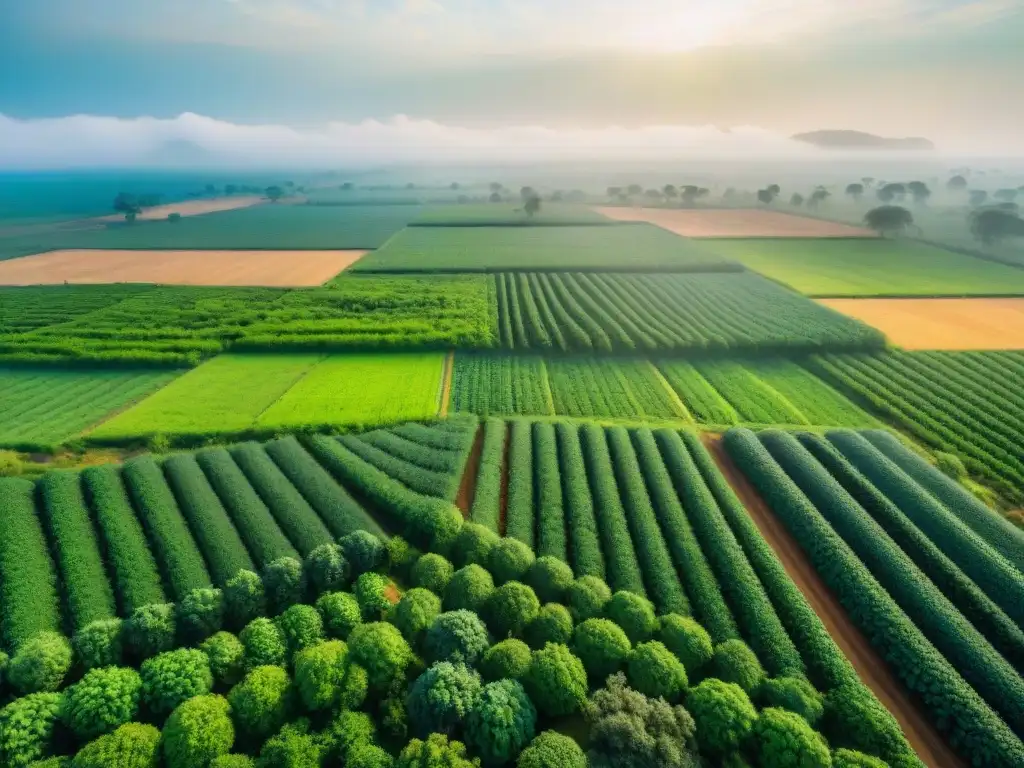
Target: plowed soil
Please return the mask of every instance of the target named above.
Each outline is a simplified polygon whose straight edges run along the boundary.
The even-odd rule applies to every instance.
[[[700,238],[824,238],[877,237],[873,231],[858,227],[761,209],[674,209],[611,207],[600,207],[597,212],[615,220],[648,222],[685,237]]]
[[[303,287],[320,285],[357,261],[367,251],[220,251],[62,250],[0,262],[0,285],[14,286],[25,285],[138,283],[171,285]]]
[[[456,505],[463,514],[464,519],[469,519],[472,503],[475,496],[476,483],[481,459],[484,439],[484,429],[482,425],[476,431],[473,445],[464,468],[459,490],[456,499]]]
[[[855,317],[880,330],[897,346],[910,350],[1024,350],[1024,298],[923,298],[919,299],[823,299],[818,302],[849,316]]]
[[[722,472],[747,509],[765,539],[772,547],[790,577],[801,591],[834,640],[853,665],[861,679],[896,718],[913,749],[928,768],[955,768],[966,764],[951,749],[918,706],[916,701],[890,670],[883,659],[854,624],[808,560],[798,544],[725,451],[718,436],[704,435],[704,441]]]

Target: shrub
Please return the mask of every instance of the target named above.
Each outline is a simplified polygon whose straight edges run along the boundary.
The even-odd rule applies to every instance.
[[[227,631],[220,631],[203,642],[200,648],[208,657],[212,675],[216,683],[228,687],[237,683],[243,675],[245,663],[245,648],[239,638]]]
[[[9,662],[7,677],[10,684],[17,690],[24,694],[40,692],[49,692],[58,690],[71,666],[73,654],[71,646],[67,639],[56,633],[46,632],[39,634],[22,644]]]
[[[462,664],[453,664],[449,662],[441,662],[432,666],[419,676],[410,688],[407,700],[408,715],[415,732],[424,737],[432,732],[451,733],[467,716],[482,688],[481,680],[478,673]]]
[[[817,724],[824,712],[824,698],[809,682],[801,678],[781,677],[773,679],[765,679],[759,688],[758,697],[762,706],[783,709],[801,716],[812,726]]]
[[[71,764],[72,768],[148,768],[158,768],[160,761],[160,748],[161,732],[152,725],[131,722],[122,725],[111,733],[102,736],[84,746],[75,756]]]
[[[279,666],[260,666],[250,671],[243,680],[231,689],[227,697],[230,704],[232,716],[240,731],[254,739],[264,738],[280,729],[289,717],[292,707],[291,682],[286,671]]]
[[[605,606],[612,596],[611,590],[605,582],[596,576],[583,576],[572,583],[567,590],[567,602],[574,621],[578,624],[591,618],[603,616]]]
[[[320,545],[311,551],[305,558],[305,569],[310,588],[315,595],[342,590],[350,580],[351,568],[340,545],[327,543]]]
[[[32,693],[9,703],[0,710],[0,765],[16,767],[26,766],[33,761],[40,759],[51,753],[56,734],[59,714],[63,704],[63,695],[55,693]]]
[[[418,549],[409,543],[401,536],[391,536],[387,542],[388,557],[390,564],[389,572],[405,583],[410,579],[411,569],[422,554]]]
[[[519,582],[510,581],[495,590],[485,603],[485,615],[488,626],[495,637],[504,638],[514,635],[520,635],[527,625],[538,613],[540,606],[536,595],[531,588]]]
[[[832,768],[888,768],[887,764],[881,759],[867,755],[863,753],[846,749],[837,749],[832,756]]]
[[[454,543],[453,550],[453,557],[459,566],[463,567],[472,564],[488,566],[491,551],[500,538],[495,532],[477,523],[467,522],[462,526]]]
[[[756,656],[750,648],[740,640],[733,639],[725,642],[717,646],[711,663],[711,674],[720,680],[737,684],[749,694],[754,694],[764,677],[764,671]]]
[[[582,661],[590,679],[596,683],[619,671],[626,662],[632,650],[632,646],[623,629],[609,619],[591,618],[577,626],[573,636],[573,651]]]
[[[696,724],[702,750],[711,755],[723,755],[736,749],[743,743],[750,733],[757,716],[757,712],[744,690],[738,685],[715,679],[707,679],[689,691],[686,701],[686,706]]]
[[[413,661],[413,654],[408,644],[397,629],[391,624],[380,622],[359,625],[349,636],[349,646],[350,658],[366,670],[370,688],[379,691],[387,690],[392,682],[403,678],[407,668]]]
[[[287,658],[291,659],[296,653],[321,641],[324,636],[322,619],[319,613],[312,605],[296,604],[286,609],[275,621],[284,639],[287,650]]]
[[[387,597],[386,592],[389,582],[387,578],[376,572],[366,572],[358,577],[354,586],[354,595],[360,607],[361,616],[363,621],[380,621],[392,605]]]
[[[819,734],[799,715],[776,708],[767,708],[761,712],[753,726],[753,748],[758,756],[758,764],[764,768],[831,768],[831,758],[828,745],[823,737]]]
[[[432,623],[426,633],[424,643],[425,654],[431,662],[443,661],[460,662],[472,666],[476,665],[490,645],[487,628],[476,613],[466,610],[457,610],[440,614]]]
[[[342,709],[358,709],[365,701],[368,694],[368,676],[366,670],[358,664],[348,663],[339,689],[338,704]]]
[[[532,587],[542,602],[547,603],[564,603],[566,592],[573,583],[574,576],[571,568],[564,562],[553,556],[547,555],[536,559],[525,574],[525,583]]]
[[[605,615],[623,629],[633,644],[641,643],[649,640],[658,629],[659,625],[653,604],[644,597],[628,591],[619,591],[614,594],[605,606]]]
[[[297,721],[286,725],[263,745],[257,765],[261,768],[319,768],[324,746],[313,736],[308,733],[309,723],[304,721]]]
[[[532,549],[526,544],[514,538],[502,538],[491,547],[488,560],[488,568],[492,574],[496,584],[500,585],[513,581],[521,581],[536,559]]]
[[[537,714],[535,707],[519,682],[507,679],[489,683],[483,687],[465,723],[466,743],[482,757],[485,763],[505,763],[521,752],[534,737]]]
[[[519,680],[525,678],[529,671],[532,658],[531,650],[525,643],[517,639],[508,639],[494,645],[485,652],[481,665],[481,672],[485,680],[494,681],[505,679]]]
[[[210,768],[255,768],[255,763],[252,758],[246,755],[238,754],[229,754],[216,757],[210,764]]]
[[[179,705],[170,715],[163,730],[163,751],[168,768],[205,768],[215,757],[229,753],[235,739],[234,725],[230,716],[228,700],[218,695],[202,695],[191,698]]]
[[[573,631],[572,619],[568,610],[565,606],[557,603],[549,603],[541,607],[538,613],[524,630],[524,636],[529,645],[535,649],[542,649],[548,642],[566,645],[571,641]]]
[[[394,760],[386,751],[376,745],[368,744],[362,744],[352,749],[346,762],[346,768],[393,768]]]
[[[300,698],[304,706],[311,711],[330,709],[337,701],[341,691],[341,684],[345,674],[348,649],[344,642],[337,640],[318,643],[301,651],[294,658],[294,681]]]
[[[370,716],[366,712],[341,711],[332,721],[323,735],[323,740],[328,750],[328,763],[333,764],[342,764],[347,755],[354,747],[372,742],[376,734],[376,726]]]
[[[682,663],[691,677],[697,676],[707,663],[712,659],[714,652],[712,641],[706,630],[693,619],[676,614],[668,614],[661,617],[658,638]]]
[[[373,534],[363,530],[359,530],[342,537],[338,543],[351,568],[351,574],[355,577],[367,572],[382,570],[386,566],[388,559],[388,551],[381,539]]]
[[[577,711],[582,707],[586,699],[588,690],[586,670],[581,660],[570,652],[568,646],[551,643],[541,650],[533,652],[530,668],[524,680],[533,700],[544,714],[551,717],[565,716]]]
[[[90,740],[133,720],[138,714],[142,684],[139,673],[130,668],[106,667],[88,671],[79,682],[69,687],[65,692],[62,720],[80,740]]]
[[[123,627],[125,644],[134,657],[141,660],[175,648],[177,636],[177,608],[173,603],[146,605],[135,610]]]
[[[454,574],[454,567],[445,557],[432,553],[422,555],[412,568],[411,575],[412,582],[415,586],[424,588],[438,595],[443,594]]]
[[[243,627],[254,619],[263,616],[266,612],[266,595],[263,581],[259,575],[249,570],[241,570],[227,582],[224,588],[224,598],[226,617],[230,627],[237,628]]]
[[[343,592],[332,592],[323,595],[316,601],[316,607],[321,615],[327,636],[339,639],[346,640],[353,629],[362,622],[360,608],[358,602],[352,594]]]
[[[440,613],[441,609],[441,601],[434,592],[424,588],[416,587],[405,593],[397,604],[392,607],[389,613],[388,620],[396,626],[407,640],[414,647],[418,646],[424,634]]]
[[[116,618],[94,620],[74,634],[72,641],[74,655],[85,670],[102,667],[119,665],[123,660],[122,621]]]
[[[637,690],[650,697],[662,697],[671,703],[679,699],[688,686],[688,679],[685,668],[675,655],[663,644],[657,640],[636,645],[627,660],[627,673],[630,684]]]
[[[201,650],[184,648],[166,652],[145,661],[140,670],[142,681],[142,698],[149,710],[157,715],[166,715],[188,698],[208,693],[214,684],[208,658]]]
[[[539,734],[521,754],[516,764],[517,768],[588,768],[588,762],[585,754],[578,744],[571,738],[555,731],[546,731]]]
[[[246,669],[250,669],[261,666],[284,664],[287,650],[284,636],[279,626],[273,621],[265,617],[260,617],[249,622],[239,634],[239,638],[244,647],[244,662]]]
[[[448,584],[444,594],[444,609],[448,611],[459,610],[480,611],[495,588],[493,578],[489,572],[479,565],[475,564],[469,564],[455,572]]]
[[[885,758],[901,754],[904,749],[902,732],[898,723],[870,691],[858,683],[841,685],[829,691],[825,698],[825,710],[820,729],[835,747],[846,747]]]
[[[302,602],[305,591],[305,578],[301,561],[291,557],[281,557],[268,564],[262,573],[262,577],[268,610],[272,615],[276,615],[293,605]]]
[[[396,768],[479,768],[479,760],[472,760],[467,757],[465,744],[457,741],[450,741],[446,735],[434,733],[429,735],[425,741],[414,739],[407,744],[400,754],[396,763]]]
[[[181,602],[178,609],[178,620],[179,628],[187,642],[198,643],[220,630],[224,622],[224,600],[222,590],[213,588],[201,588],[190,591]]]

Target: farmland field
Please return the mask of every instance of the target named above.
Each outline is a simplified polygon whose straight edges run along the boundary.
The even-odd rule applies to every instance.
[[[611,225],[617,223],[594,210],[582,205],[556,204],[545,205],[537,214],[528,217],[522,209],[522,204],[508,202],[449,205],[426,209],[410,222],[410,226],[473,226],[529,226]]]
[[[141,400],[172,381],[179,373],[172,371],[105,370],[64,370],[49,368],[20,368],[0,367],[0,446],[56,445],[69,439],[113,413]]]
[[[687,414],[647,360],[561,359],[553,358],[547,361],[548,376],[556,415],[572,416],[642,418],[659,419],[685,419]]]
[[[1024,270],[975,258],[912,240],[870,239],[807,240],[789,239],[718,240],[702,243],[703,247],[725,259],[733,260],[808,295],[825,297],[920,296],[968,296],[974,294],[1024,294]]]
[[[877,236],[871,230],[802,216],[757,209],[745,210],[729,209],[679,210],[649,208],[605,207],[596,209],[602,214],[618,221],[647,222],[682,236],[696,238],[853,238],[857,237],[872,238]]]
[[[476,353],[460,353],[456,355],[450,408],[454,411],[475,413],[480,415],[501,414],[543,415],[553,413],[546,383],[547,375],[543,359],[539,357]]]
[[[593,270],[736,271],[737,266],[691,242],[653,226],[639,224],[628,226],[555,226],[551,227],[421,226],[404,229],[379,249],[360,260],[354,270],[366,272],[496,271],[505,270]]]
[[[57,251],[0,262],[0,286],[32,285],[136,283],[171,285],[306,287],[321,285],[361,258],[365,251]]]

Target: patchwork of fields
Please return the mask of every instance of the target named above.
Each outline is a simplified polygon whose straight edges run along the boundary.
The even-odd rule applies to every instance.
[[[651,223],[683,237],[702,238],[728,238],[732,237],[753,238],[875,238],[876,233],[863,228],[795,215],[760,209],[671,209],[616,207],[597,208],[602,215],[618,221]]]
[[[525,213],[522,204],[500,203],[479,203],[473,204],[448,205],[428,208],[419,213],[409,226],[454,227],[496,227],[519,226],[533,227],[554,226],[611,225],[617,223],[593,209],[584,205],[554,204],[544,206],[541,211],[531,216]]]

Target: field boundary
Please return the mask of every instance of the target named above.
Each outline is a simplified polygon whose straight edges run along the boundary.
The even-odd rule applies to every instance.
[[[668,381],[653,360],[646,359],[647,364],[652,370],[654,378],[659,382],[669,396],[671,401],[677,408],[677,414],[692,424],[696,424],[697,420],[693,416],[681,398]]]
[[[483,451],[484,437],[484,423],[480,422],[476,429],[472,446],[463,467],[463,472],[456,497],[455,503],[462,513],[465,520],[469,521],[472,505],[475,498],[478,471]]]
[[[454,367],[454,362],[455,350],[449,350],[444,358],[439,393],[438,416],[445,419],[448,415]]]

